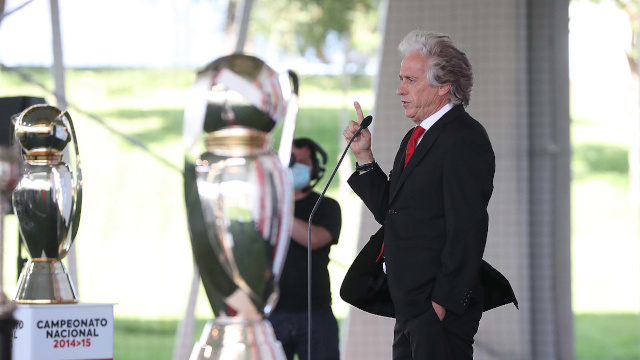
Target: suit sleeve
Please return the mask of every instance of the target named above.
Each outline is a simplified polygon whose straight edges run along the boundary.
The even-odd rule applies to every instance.
[[[488,231],[488,217],[487,206],[493,190],[493,178],[495,170],[495,157],[489,140],[484,128],[464,131],[451,144],[444,159],[443,184],[446,230],[446,242],[441,256],[442,264],[436,276],[436,282],[432,295],[432,300],[457,314],[463,313],[473,295],[473,290],[479,281],[480,269]]]
[[[384,224],[388,208],[389,188],[388,178],[376,162],[373,169],[365,173],[354,172],[348,180],[348,183],[354,191],[361,199],[373,215],[376,220],[379,224]]]

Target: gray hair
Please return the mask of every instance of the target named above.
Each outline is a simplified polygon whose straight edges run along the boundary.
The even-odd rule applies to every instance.
[[[431,86],[451,85],[449,92],[449,101],[454,104],[459,104],[468,105],[473,84],[473,78],[472,67],[465,53],[455,46],[449,36],[423,30],[413,30],[402,40],[398,47],[398,51],[405,56],[410,53],[418,51],[428,58],[432,59],[430,66],[426,70],[426,76]]]

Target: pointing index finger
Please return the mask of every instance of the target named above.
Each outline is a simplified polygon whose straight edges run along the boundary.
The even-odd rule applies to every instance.
[[[358,119],[358,124],[359,126],[362,122],[362,121],[364,118],[363,112],[360,105],[356,100],[354,103],[354,107],[356,111]]]

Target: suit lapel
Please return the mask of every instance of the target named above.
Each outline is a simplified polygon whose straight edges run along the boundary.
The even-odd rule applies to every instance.
[[[406,150],[409,141],[413,130],[409,130],[403,139],[400,146],[395,158],[393,168],[390,177],[390,189],[393,191],[403,171],[403,167]]]
[[[416,148],[406,167],[402,170],[404,163],[404,156],[410,135],[411,131],[404,139],[399,152],[394,163],[394,173],[390,182],[390,191],[389,204],[392,201],[405,180],[420,161],[428,152],[440,134],[444,129],[447,123],[456,118],[461,113],[465,111],[462,105],[456,105],[430,127],[425,133],[422,139]],[[394,176],[397,181],[394,181]]]

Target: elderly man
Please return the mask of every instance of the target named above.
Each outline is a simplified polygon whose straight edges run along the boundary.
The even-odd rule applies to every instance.
[[[409,33],[398,46],[404,57],[400,66],[398,94],[406,116],[416,125],[402,139],[389,178],[376,163],[371,147],[371,133],[366,129],[352,142],[351,149],[357,159],[356,170],[348,182],[383,227],[366,246],[376,246],[374,253],[365,248],[349,270],[341,293],[347,301],[367,311],[396,318],[393,345],[393,360],[472,359],[474,337],[484,310],[516,301],[508,281],[482,260],[488,229],[487,207],[493,191],[495,159],[491,144],[485,128],[466,112],[473,83],[472,67],[465,53],[456,47],[448,36],[417,30]],[[374,265],[381,269],[384,261],[386,275],[382,281],[376,280],[371,283],[387,285],[392,310],[381,310],[385,297],[377,294],[377,300],[353,301],[352,297],[365,296],[358,291],[365,288],[354,279],[354,273],[368,273],[360,269]],[[357,101],[355,107],[359,122],[350,122],[343,134],[347,140],[355,134],[364,115]]]

